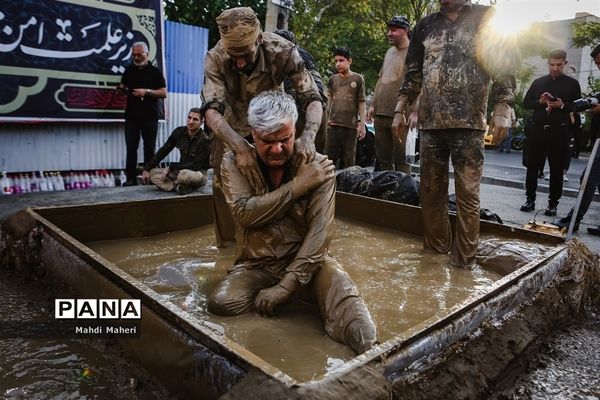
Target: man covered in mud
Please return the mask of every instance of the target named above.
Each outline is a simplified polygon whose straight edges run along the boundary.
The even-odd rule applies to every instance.
[[[295,100],[289,95],[275,90],[258,94],[249,104],[248,121],[252,129],[260,175],[253,181],[243,174],[237,160],[237,154],[231,151],[224,155],[221,169],[224,195],[236,223],[237,260],[225,278],[217,286],[208,299],[208,311],[218,315],[231,316],[254,310],[264,315],[273,315],[276,307],[298,296],[311,295],[316,299],[328,334],[332,339],[346,344],[356,352],[361,353],[373,346],[378,340],[376,326],[354,283],[336,261],[327,254],[334,229],[333,224],[335,204],[335,175],[333,163],[323,155],[317,153],[312,160],[298,163],[300,155],[295,147],[295,125],[298,115]]]
[[[512,67],[514,61],[496,39],[498,34],[491,31],[487,22],[492,15],[492,7],[471,4],[470,0],[440,0],[440,11],[422,19],[414,29],[407,54],[405,83],[401,87],[392,125],[400,140],[404,143],[407,131],[407,118],[410,105],[421,95],[418,111],[418,126],[421,131],[420,153],[421,159],[420,199],[422,208],[424,236],[424,247],[442,253],[450,252],[451,264],[468,268],[474,264],[479,240],[480,190],[483,162],[483,140],[486,127],[486,114],[489,84],[492,79],[491,100],[495,104],[490,129],[499,144],[504,137],[510,124],[510,104],[514,100]],[[453,240],[448,212],[448,164],[450,157],[453,161],[457,210],[457,220]]]
[[[250,138],[251,131],[247,119],[247,111],[250,100],[259,93],[268,90],[279,90],[283,81],[289,79],[294,89],[296,99],[305,113],[305,125],[295,145],[301,159],[311,160],[314,156],[315,150],[314,140],[322,118],[323,108],[318,89],[311,75],[306,69],[303,61],[294,44],[273,33],[263,32],[255,12],[250,7],[240,7],[223,11],[216,20],[218,25],[221,39],[207,54],[205,60],[204,83],[201,95],[206,124],[216,134],[211,160],[214,169],[213,190],[217,240],[220,247],[232,242],[234,238],[234,224],[223,199],[220,170],[222,156],[225,151],[231,149],[236,155],[236,161],[241,171],[250,182],[255,183],[260,179],[260,170],[256,161],[254,149],[246,138]]]

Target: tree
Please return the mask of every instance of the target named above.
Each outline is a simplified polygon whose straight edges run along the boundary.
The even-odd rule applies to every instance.
[[[587,46],[594,47],[600,43],[600,23],[596,22],[591,22],[587,21],[589,22],[574,23],[572,27],[573,31],[573,37],[572,42],[574,46],[579,48]]]
[[[168,20],[203,27],[209,29],[209,48],[214,46],[219,41],[219,33],[215,18],[224,10],[230,8],[244,6],[251,7],[258,15],[259,21],[264,21],[266,14],[266,0],[209,0],[205,1],[189,0],[163,0],[165,14]]]
[[[573,24],[573,38],[572,42],[575,47],[582,47],[589,46],[593,48],[598,45],[600,45],[600,23],[587,21],[589,22],[577,23]],[[600,78],[594,78],[590,72],[588,79],[588,83],[590,90],[594,93],[600,92]]]
[[[437,4],[437,0],[355,0],[351,2],[340,0],[296,0],[290,22],[290,27],[296,35],[299,44],[313,54],[319,65],[319,70],[325,78],[334,73],[331,52],[336,47],[349,47],[353,54],[353,60],[352,69],[365,77],[367,92],[372,92],[386,51],[389,46],[386,39],[387,28],[386,23],[395,15],[408,15],[413,24],[420,19],[423,15],[433,4]]]
[[[342,46],[350,48],[354,54],[353,69],[364,75],[368,92],[373,90],[388,45],[386,40],[387,22],[395,15],[406,15],[414,24],[426,13],[430,13],[437,4],[439,0],[355,0],[350,2],[343,0],[296,0],[289,23],[291,29],[296,34],[299,44],[313,54],[319,65],[320,72],[326,77],[333,73],[331,52],[333,48]],[[215,19],[224,9],[241,6],[250,6],[256,11],[260,20],[265,21],[267,0],[163,0],[165,14],[168,20],[209,28],[209,47],[214,46],[219,39],[218,28]]]

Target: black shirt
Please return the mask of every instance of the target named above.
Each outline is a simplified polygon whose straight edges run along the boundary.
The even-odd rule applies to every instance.
[[[163,146],[157,151],[155,155],[145,166],[145,170],[149,171],[157,166],[175,147],[180,151],[180,160],[178,164],[171,164],[170,169],[179,170],[186,169],[197,171],[206,170],[210,168],[210,139],[206,133],[201,129],[197,132],[195,136],[191,137],[187,134],[187,126],[182,126],[175,129],[171,134]]]
[[[581,92],[579,82],[573,78],[563,74],[551,79],[550,75],[543,76],[533,81],[524,98],[523,103],[525,108],[534,110],[532,117],[534,125],[538,127],[546,125],[557,126],[565,124],[570,125],[570,118],[569,114],[572,110],[572,102],[581,97]],[[546,104],[539,104],[539,99],[544,92],[548,92],[554,96],[561,99],[564,104],[563,109],[553,109],[549,112],[546,111]]]
[[[152,96],[137,97],[132,94],[133,89],[144,88],[154,90],[166,87],[165,80],[160,70],[149,63],[142,67],[138,67],[133,64],[127,67],[120,82],[127,87],[127,103],[125,113],[125,119],[159,119],[159,102],[157,98]]]

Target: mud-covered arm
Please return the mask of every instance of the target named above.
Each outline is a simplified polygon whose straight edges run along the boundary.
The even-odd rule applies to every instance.
[[[292,292],[296,291],[300,287],[309,283],[315,273],[320,267],[327,254],[328,248],[334,233],[335,193],[336,186],[334,177],[311,192],[309,204],[305,218],[308,228],[304,241],[292,263],[286,269],[287,272],[282,279],[279,284]]]
[[[229,152],[224,155],[221,167],[221,174],[225,198],[232,212],[232,216],[241,227],[258,227],[281,217],[293,203],[297,199],[306,194],[310,189],[305,180],[298,176],[269,193],[266,189],[264,178],[261,174],[261,182],[257,185],[252,185],[240,171],[233,154]]]
[[[425,50],[423,43],[424,37],[424,31],[422,26],[419,23],[415,28],[413,38],[411,39],[405,63],[405,80],[399,91],[399,103],[401,98],[407,99],[409,104],[414,103],[421,91],[423,79],[423,66]]]
[[[305,109],[305,126],[296,149],[300,154],[306,156],[307,159],[311,159],[315,152],[314,141],[321,122],[323,110],[323,103],[317,85],[309,71],[305,67],[302,59],[296,49],[292,50],[286,64],[286,70],[289,71],[287,77],[292,84],[299,107]]]

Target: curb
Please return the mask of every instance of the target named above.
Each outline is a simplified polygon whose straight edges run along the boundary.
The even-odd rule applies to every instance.
[[[483,176],[481,180],[481,184],[487,184],[500,186],[518,189],[525,191],[525,183],[522,181],[517,181],[505,179]],[[563,188],[562,196],[576,198],[578,194],[578,190],[567,188]],[[545,184],[538,183],[537,192],[545,193],[549,193],[549,186]],[[413,174],[420,174],[420,166],[416,165],[411,165],[411,170]],[[596,192],[593,197],[593,201],[600,202],[600,195]],[[454,179],[454,175],[453,171],[449,171],[449,179]],[[523,196],[525,196],[525,192],[523,192]]]

